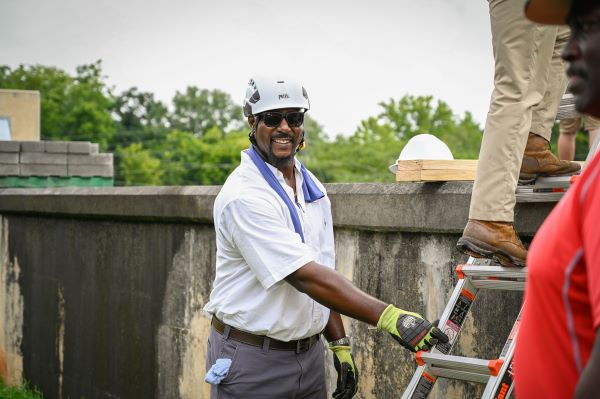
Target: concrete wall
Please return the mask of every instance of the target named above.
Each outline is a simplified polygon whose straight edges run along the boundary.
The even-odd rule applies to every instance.
[[[194,187],[65,189],[0,189],[0,376],[14,383],[24,378],[39,386],[47,398],[208,398],[208,385],[203,382],[206,339],[210,321],[200,312],[209,295],[214,273],[215,248],[211,206],[220,187]],[[338,269],[362,289],[379,298],[435,319],[440,316],[455,282],[453,269],[464,258],[454,247],[466,220],[471,187],[469,183],[409,184],[336,184],[327,186],[333,206]],[[361,373],[359,398],[398,398],[415,370],[414,358],[387,335],[358,322],[345,320],[349,334],[353,337],[356,359]],[[520,305],[519,293],[484,292],[475,304],[456,353],[493,358],[498,354]],[[518,204],[517,228],[522,234],[531,236],[554,204]],[[481,393],[481,386],[443,381],[437,383],[433,397],[469,398]],[[334,377],[330,372],[329,385],[333,387]]]
[[[12,140],[40,140],[40,93],[37,91],[0,89],[0,117],[7,117],[10,121]]]

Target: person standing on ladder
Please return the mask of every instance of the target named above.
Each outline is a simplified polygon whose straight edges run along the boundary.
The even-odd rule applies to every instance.
[[[520,325],[515,352],[515,373],[516,397],[520,399],[536,398],[600,398],[600,242],[600,152],[596,151],[582,173],[543,223],[532,242],[527,260],[527,279],[522,320]],[[591,0],[530,0],[526,7],[526,14],[533,22],[549,24],[570,24],[571,36],[562,53],[562,58],[570,63],[567,72],[577,111],[600,118],[600,2]]]
[[[565,90],[564,67],[560,59],[560,50],[569,36],[567,27],[541,26],[528,21],[523,14],[523,0],[490,0],[489,5],[495,65],[494,88],[486,121],[471,201],[468,222],[457,245],[460,250],[474,257],[494,258],[505,266],[524,266],[527,253],[513,226],[516,199],[515,192],[518,181],[533,182],[537,176],[562,176],[575,174],[581,169],[578,163],[558,160],[549,149],[549,140],[561,97]]]

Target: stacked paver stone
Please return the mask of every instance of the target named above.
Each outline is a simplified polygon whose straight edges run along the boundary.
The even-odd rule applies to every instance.
[[[109,153],[98,153],[98,144],[89,142],[65,141],[0,141],[0,186],[8,187],[71,186],[105,186],[113,184],[113,155]]]

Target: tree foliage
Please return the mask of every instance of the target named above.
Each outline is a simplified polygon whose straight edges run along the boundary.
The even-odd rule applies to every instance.
[[[14,69],[0,65],[0,88],[37,90],[41,91],[42,137],[48,140],[87,140],[100,143],[103,149],[115,153],[115,184],[136,185],[151,185],[222,184],[234,168],[239,164],[241,151],[249,146],[247,125],[242,117],[241,109],[228,94],[219,90],[209,90],[191,86],[175,94],[170,104],[166,104],[155,98],[154,94],[132,87],[117,95],[107,86],[99,62],[78,67],[73,76],[55,67],[39,66],[20,66]],[[457,159],[477,159],[482,131],[469,113],[459,118],[444,101],[434,101],[431,96],[406,96],[399,99],[391,99],[380,103],[381,113],[362,120],[354,133],[348,136],[330,137],[319,123],[307,115],[305,119],[306,148],[298,156],[323,182],[358,182],[393,181],[394,177],[387,170],[409,139],[420,133],[431,133],[446,143]]]
[[[115,130],[111,115],[112,101],[112,96],[104,81],[101,71],[101,61],[94,63],[77,67],[75,76],[71,76],[57,68],[38,65],[28,66],[22,65],[14,69],[7,66],[0,66],[0,87],[7,89],[38,90],[41,94],[41,135],[43,140],[88,140],[99,143],[102,149],[106,149],[113,138]]]
[[[113,109],[113,117],[120,131],[164,130],[168,123],[168,109],[163,103],[155,99],[153,93],[139,91],[138,87],[133,87],[125,91],[115,98]]]
[[[152,156],[151,152],[143,147],[142,143],[134,143],[124,148],[118,146],[116,155],[118,160],[118,166],[123,185],[160,185],[163,172],[160,160]]]
[[[226,93],[219,90],[212,90],[200,89],[194,86],[189,86],[184,93],[176,92],[173,101],[174,109],[169,118],[170,123],[173,128],[178,130],[191,132],[200,137],[211,128],[215,127],[224,133],[231,129],[239,128],[243,125],[241,107],[234,104],[230,96]]]

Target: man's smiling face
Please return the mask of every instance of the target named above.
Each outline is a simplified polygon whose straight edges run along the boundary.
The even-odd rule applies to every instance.
[[[297,148],[303,137],[303,126],[302,122],[303,118],[299,117],[298,113],[302,111],[298,109],[278,109],[280,110],[268,111],[256,116],[257,123],[255,132],[256,146],[258,150],[266,160],[270,164],[276,167],[287,165],[293,159]],[[278,114],[286,115],[281,120],[277,126],[270,126],[273,119],[277,119]]]

